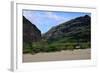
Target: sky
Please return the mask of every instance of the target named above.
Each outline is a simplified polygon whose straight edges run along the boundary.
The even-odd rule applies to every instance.
[[[77,17],[83,16],[86,15],[90,15],[88,16],[92,15],[90,13],[86,13],[82,12],[84,13],[80,12],[64,12],[56,11],[58,12],[54,11],[46,11],[32,10],[23,10],[23,16],[25,16],[31,23],[36,25],[37,27],[41,32],[41,33],[45,33],[54,26],[56,26],[60,24],[61,23],[68,21]]]

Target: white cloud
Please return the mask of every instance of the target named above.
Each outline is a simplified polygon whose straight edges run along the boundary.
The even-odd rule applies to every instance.
[[[53,19],[57,21],[61,20],[65,20],[67,19],[61,16],[59,16],[55,14],[52,12],[47,12],[46,11],[45,16],[51,19]]]
[[[58,15],[53,12],[45,12],[31,11],[27,11],[23,12],[23,16],[24,14],[32,23],[37,21],[38,19],[43,18],[45,19],[43,20],[48,19],[55,21],[59,23],[59,22],[63,22],[67,20],[68,20],[68,19],[62,16]],[[33,21],[33,19],[34,19],[34,20]]]

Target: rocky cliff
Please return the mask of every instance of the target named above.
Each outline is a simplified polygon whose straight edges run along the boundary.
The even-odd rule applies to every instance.
[[[27,19],[23,16],[23,42],[25,43],[29,43],[36,42],[40,40],[41,40],[41,31],[33,24]]]

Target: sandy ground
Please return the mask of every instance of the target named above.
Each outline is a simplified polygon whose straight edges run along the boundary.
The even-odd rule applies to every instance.
[[[78,49],[80,50],[69,51],[69,50],[58,52],[44,53],[38,53],[34,55],[28,54],[23,54],[23,62],[35,62],[48,61],[54,61],[67,60],[81,60],[90,59],[91,57],[91,49]]]

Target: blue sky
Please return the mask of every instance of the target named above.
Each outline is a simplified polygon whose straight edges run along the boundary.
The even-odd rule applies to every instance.
[[[92,15],[89,13],[75,12],[62,12],[50,11],[46,11],[32,10],[23,10],[23,16],[25,16],[29,21],[37,26],[37,28],[42,32],[40,33],[45,33],[46,32],[54,26],[59,25],[59,24],[67,21],[75,18],[81,16],[88,15]]]

